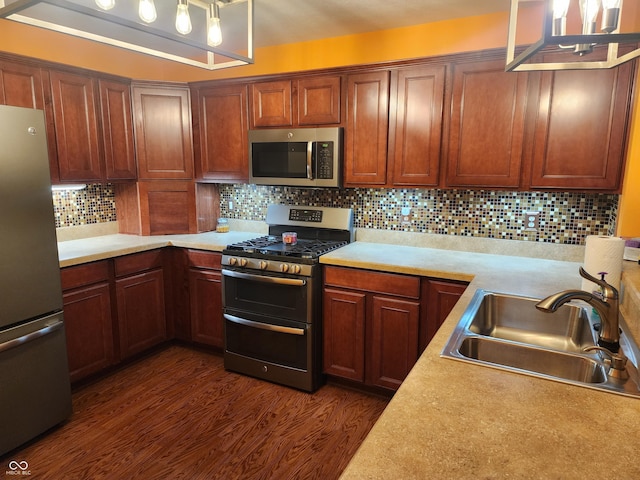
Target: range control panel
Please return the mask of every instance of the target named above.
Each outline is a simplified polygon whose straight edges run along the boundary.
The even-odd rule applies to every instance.
[[[313,222],[318,223],[322,222],[323,213],[322,210],[298,209],[291,209],[289,212],[289,221]]]

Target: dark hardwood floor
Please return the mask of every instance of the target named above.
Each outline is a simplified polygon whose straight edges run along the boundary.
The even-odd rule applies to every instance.
[[[4,471],[11,460],[28,462],[32,479],[172,479],[337,479],[389,400],[327,384],[313,395],[225,371],[219,354],[173,345],[93,383],[74,389],[72,419],[2,460]]]

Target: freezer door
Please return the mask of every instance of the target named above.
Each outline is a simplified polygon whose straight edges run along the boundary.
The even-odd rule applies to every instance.
[[[62,309],[62,299],[59,267],[44,119],[43,111],[0,105],[0,203],[2,210],[0,217],[0,330],[9,325]]]
[[[71,413],[71,397],[66,350],[65,333],[62,312],[0,332],[0,456],[30,440],[69,417]]]

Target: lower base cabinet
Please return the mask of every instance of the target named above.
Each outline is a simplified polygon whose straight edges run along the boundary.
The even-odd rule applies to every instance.
[[[194,250],[187,250],[189,297],[191,331],[191,341],[223,349],[224,339],[223,333],[221,257],[220,253]]]
[[[115,364],[115,356],[108,261],[100,261],[87,264],[65,268],[61,272],[63,291],[63,304],[69,368],[71,381],[75,382]]]
[[[394,392],[409,372],[433,335],[464,290],[466,284],[392,273],[388,273],[341,267],[326,266],[324,270],[323,315],[324,340],[323,353],[323,370],[327,375]],[[442,296],[437,292],[431,292],[435,285],[439,287],[446,284],[450,286],[450,296]],[[437,306],[437,311],[431,308],[434,301]]]

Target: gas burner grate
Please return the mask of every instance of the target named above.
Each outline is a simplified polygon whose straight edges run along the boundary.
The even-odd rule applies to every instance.
[[[313,259],[347,244],[348,242],[344,241],[326,240],[319,240],[315,239],[311,240],[299,239],[296,245],[288,245],[283,243],[280,236],[269,235],[229,245],[226,250],[230,253],[237,253],[241,252],[248,255],[255,254],[282,256],[305,259]]]

